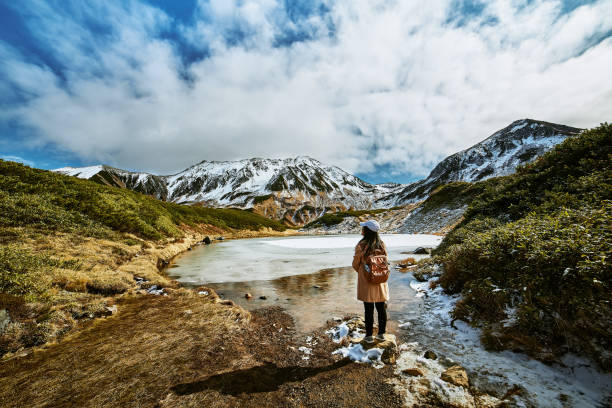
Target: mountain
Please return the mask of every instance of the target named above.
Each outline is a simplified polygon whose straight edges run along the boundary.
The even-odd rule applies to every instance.
[[[165,179],[164,177],[142,172],[133,172],[112,167],[105,165],[98,165],[96,166],[84,167],[80,168],[66,167],[53,170],[58,173],[73,176],[98,182],[98,183],[116,187],[125,188],[145,194],[153,196],[166,202],[168,198],[168,192]]]
[[[384,206],[405,204],[423,200],[436,188],[444,184],[457,181],[473,182],[514,173],[517,166],[531,162],[544,153],[570,136],[578,135],[582,129],[556,124],[528,119],[523,119],[514,122],[485,139],[469,148],[449,156],[440,162],[431,172],[427,178],[411,184],[391,195],[381,199],[375,204]]]
[[[392,183],[372,185],[334,166],[326,166],[311,157],[301,156],[282,160],[255,158],[236,161],[203,161],[177,174],[166,176],[158,176],[147,173],[131,172],[103,165],[81,168],[68,167],[55,170],[60,173],[88,179],[104,184],[135,190],[168,201],[212,207],[228,207],[251,208],[256,212],[271,218],[285,220],[288,224],[301,225],[319,217],[328,211],[372,208],[374,201],[395,192],[404,186]]]
[[[236,161],[203,161],[177,174],[165,176],[123,170],[104,165],[81,168],[68,167],[55,170],[60,173],[90,179],[100,183],[134,190],[168,201],[212,207],[252,208],[254,212],[270,218],[282,220],[291,225],[304,225],[329,212],[386,208],[402,206],[424,200],[439,186],[456,181],[472,182],[513,173],[518,165],[530,162],[568,137],[579,134],[581,129],[534,120],[524,119],[514,122],[476,145],[448,157],[438,164],[426,179],[407,185],[391,183],[372,185],[334,166],[327,166],[316,160],[306,156],[284,159],[269,159],[255,158]],[[436,215],[423,212],[401,230],[411,231],[422,228],[421,218],[429,220]],[[458,201],[451,209],[453,223],[461,217],[465,204]]]

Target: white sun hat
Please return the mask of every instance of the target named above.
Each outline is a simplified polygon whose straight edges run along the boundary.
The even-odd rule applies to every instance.
[[[364,222],[360,222],[360,226],[365,227],[366,227],[372,231],[375,232],[379,231],[380,227],[379,223],[375,220],[368,220]]]

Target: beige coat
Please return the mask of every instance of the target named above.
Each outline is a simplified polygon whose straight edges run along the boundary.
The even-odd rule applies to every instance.
[[[369,282],[366,276],[364,255],[364,250],[363,245],[358,244],[355,249],[354,258],[352,264],[353,267],[358,274],[357,295],[357,299],[366,302],[383,302],[389,300],[389,291],[387,282],[377,284],[373,284]],[[386,249],[383,245],[386,255],[387,253]]]

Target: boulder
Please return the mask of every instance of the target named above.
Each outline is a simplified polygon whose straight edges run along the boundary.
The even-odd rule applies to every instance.
[[[268,299],[267,298],[267,296],[263,295],[259,297],[259,299],[264,300]]]
[[[383,350],[383,355],[382,353],[381,360],[386,364],[395,364],[396,360],[398,356],[398,349],[395,335],[389,334],[384,334],[385,340],[380,340],[376,339],[373,343],[368,343],[362,340],[360,342],[364,350],[368,350],[372,348],[378,348]]]
[[[421,247],[417,247],[414,251],[413,253],[416,254],[431,254],[432,249],[430,248]]]
[[[437,356],[433,351],[429,350],[425,352],[424,356],[425,358],[434,360],[437,359]]]
[[[418,376],[422,376],[424,375],[422,371],[420,369],[416,368],[408,368],[410,369],[406,369],[402,370],[402,373],[406,375],[415,377]]]
[[[251,293],[246,293],[245,296],[246,299],[249,299],[253,297]]]
[[[469,387],[469,380],[466,372],[464,368],[458,365],[454,365],[442,373],[440,378],[445,381],[452,384],[466,388]]]
[[[202,242],[207,245],[208,245],[212,242],[211,241],[210,237],[206,236],[203,240]]]

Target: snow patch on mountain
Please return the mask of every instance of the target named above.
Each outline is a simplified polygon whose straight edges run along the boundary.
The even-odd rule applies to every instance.
[[[94,166],[76,168],[72,167],[67,167],[59,168],[54,170],[55,172],[84,179],[88,179],[92,177],[97,174],[104,169],[104,165],[98,165]]]

